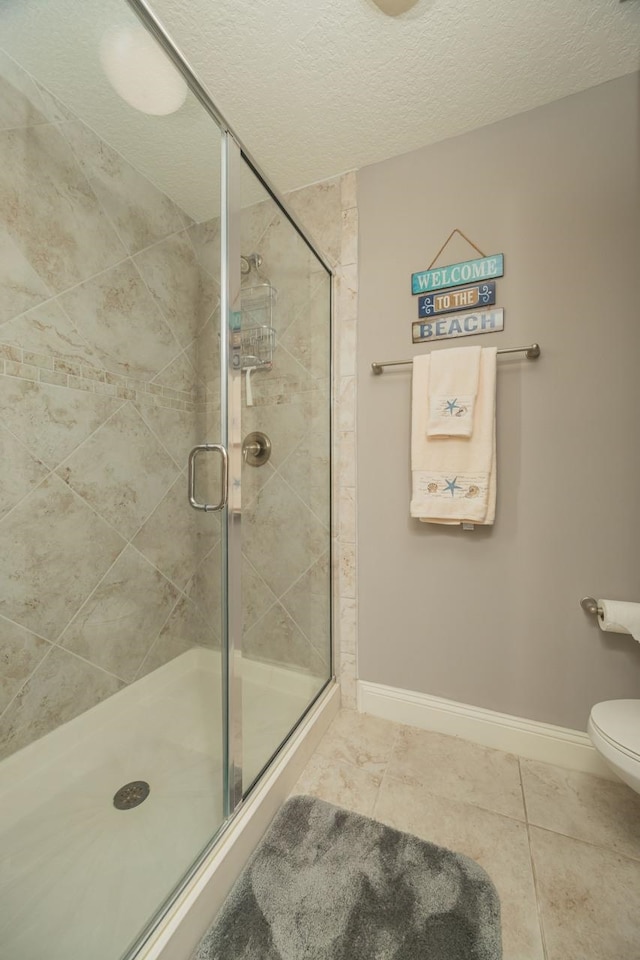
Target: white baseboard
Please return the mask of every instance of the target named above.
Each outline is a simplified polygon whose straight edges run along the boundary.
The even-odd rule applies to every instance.
[[[361,712],[396,722],[440,733],[454,736],[530,759],[549,763],[614,780],[618,779],[594,748],[587,733],[488,710],[429,695],[366,681],[358,681],[358,708]]]

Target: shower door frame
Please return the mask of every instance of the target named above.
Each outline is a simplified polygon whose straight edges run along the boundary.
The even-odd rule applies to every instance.
[[[242,601],[241,586],[242,542],[241,538],[242,510],[236,491],[241,491],[242,446],[241,419],[237,414],[242,371],[233,361],[233,332],[240,315],[240,222],[241,210],[240,181],[243,164],[249,168],[326,271],[330,281],[329,324],[330,335],[329,380],[331,397],[334,383],[333,330],[334,271],[310,236],[244,146],[215,104],[210,94],[197,77],[187,58],[172,40],[146,0],[124,0],[128,6],[163,49],[186,82],[189,88],[221,131],[221,242],[220,347],[221,381],[219,442],[226,448],[228,456],[227,505],[221,514],[223,558],[221,577],[223,608],[221,612],[222,645],[223,794],[224,820],[194,863],[130,948],[123,960],[134,960],[151,935],[233,823],[244,801],[242,759],[242,678],[239,666],[242,654]],[[332,582],[329,594],[329,676],[307,706],[276,752],[280,752],[302,721],[336,678],[333,634],[334,612]],[[333,572],[333,423],[329,413],[329,569]],[[261,773],[250,789],[261,781]],[[262,772],[274,761],[275,753]]]

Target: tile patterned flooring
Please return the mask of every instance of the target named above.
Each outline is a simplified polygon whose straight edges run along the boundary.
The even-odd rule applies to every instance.
[[[504,960],[640,960],[640,797],[623,784],[523,758],[454,738],[343,710],[330,727],[292,792],[314,795],[472,857],[486,869],[499,891],[502,907]]]

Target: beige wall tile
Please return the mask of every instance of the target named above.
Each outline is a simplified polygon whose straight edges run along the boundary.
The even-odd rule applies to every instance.
[[[342,189],[341,178],[337,178],[307,187],[289,194],[287,199],[294,211],[310,232],[324,254],[334,263],[340,262],[342,241],[341,232]]]
[[[0,341],[17,346],[26,352],[30,351],[67,364],[72,372],[80,372],[83,367],[96,368],[101,367],[101,358],[88,340],[84,339],[60,306],[61,301],[52,299],[16,317],[0,326]]]
[[[0,535],[4,548],[0,555],[0,614],[49,639],[55,640],[125,546],[124,541],[55,475],[51,475],[15,507],[0,523]]]
[[[186,234],[176,234],[134,256],[133,260],[182,348],[190,344],[209,317],[218,300],[218,289],[208,273],[200,268],[193,248]]]
[[[357,672],[356,657],[347,653],[340,653],[338,673],[341,691],[341,704],[345,709],[355,710],[357,706]]]
[[[61,297],[60,302],[78,331],[91,346],[100,367],[118,374],[142,380],[150,379],[167,366],[181,352],[181,348],[132,262],[127,260],[81,284]]]
[[[357,263],[358,237],[358,217],[357,208],[353,207],[342,211],[342,240],[340,262],[342,267]]]
[[[291,488],[276,474],[246,509],[243,518],[243,538],[246,555],[260,575],[277,596],[281,596],[309,567],[326,550],[328,530],[303,502],[291,492]]]
[[[120,400],[80,393],[57,386],[9,378],[0,378],[0,407],[3,411],[4,424],[29,450],[33,455],[51,468],[56,466],[122,405]]]
[[[340,596],[344,598],[356,598],[356,549],[355,544],[349,543],[340,543],[339,552],[339,575],[338,580]]]
[[[355,439],[354,431],[337,431],[337,456],[336,463],[338,484],[351,487],[355,485],[356,479],[356,462]]]
[[[339,598],[339,632],[340,648],[343,654],[347,655],[355,656],[356,651],[357,629],[357,600],[348,598]]]
[[[0,424],[0,463],[5,465],[3,472],[3,481],[0,487],[0,517],[15,505],[46,477],[49,471],[39,460],[31,455],[25,446]],[[6,466],[10,464],[10,469]]]
[[[47,299],[50,295],[48,288],[10,236],[4,226],[0,223],[0,288],[2,292],[0,299],[0,324]],[[7,340],[0,325],[0,340]]]
[[[144,676],[197,645],[211,647],[215,645],[214,625],[204,620],[196,604],[184,595],[178,601],[161,632],[139,668],[138,677]]]
[[[35,669],[50,648],[51,644],[27,630],[8,620],[0,617],[0,714],[4,711],[20,688]]]
[[[340,486],[339,491],[339,538],[342,543],[356,543],[356,512],[355,487]]]
[[[199,561],[210,551],[219,532],[219,524],[216,518],[203,512],[194,512],[187,500],[187,481],[185,473],[181,473],[165,496],[134,537],[132,543],[162,574],[182,590],[194,574]]]
[[[61,636],[60,645],[128,682],[134,680],[141,663],[171,612],[178,597],[178,589],[172,584],[136,550],[129,546],[122,553]]]
[[[245,633],[260,619],[275,602],[277,598],[243,554],[242,575],[242,585],[243,629]]]
[[[188,219],[177,206],[80,121],[62,123],[61,129],[82,166],[101,205],[129,253],[134,253],[183,229],[188,224]]]
[[[197,642],[209,647],[219,647],[222,630],[223,605],[224,601],[222,593],[222,571],[223,567],[222,548],[222,542],[218,541],[200,561],[193,576],[185,588],[185,592],[190,601],[194,604],[197,614],[206,627],[205,635]]]
[[[339,406],[338,421],[338,431],[353,431],[355,428],[356,406],[356,377],[341,377],[340,381],[338,399]]]
[[[0,165],[0,221],[4,222],[13,240],[49,288],[58,293],[121,260],[127,254],[109,223],[65,139],[55,127],[49,124],[0,133],[0,151],[3,161]],[[20,204],[15,204],[16,195],[20,198]]]
[[[339,339],[339,365],[338,374],[341,378],[354,376],[356,372],[356,331],[357,329],[355,321],[346,321],[341,323],[337,335]]]
[[[282,343],[292,355],[309,373],[315,380],[329,377],[331,355],[330,330],[328,322],[330,303],[330,285],[328,277],[315,291],[306,306],[287,328],[281,339]]]
[[[36,84],[18,65],[1,50],[0,55],[0,130],[6,130],[30,126],[47,122],[48,118]]]
[[[356,171],[351,171],[340,177],[341,197],[341,206],[343,211],[357,206],[357,176]]]
[[[328,552],[320,557],[293,585],[280,599],[281,603],[315,649],[325,664],[329,665],[329,650],[328,641],[330,626],[329,620],[331,583]]]
[[[176,479],[178,472],[175,464],[148,428],[132,404],[127,403],[57,469],[60,477],[126,538],[132,537],[150,515]]]
[[[357,319],[358,287],[358,271],[355,263],[338,267],[336,271],[336,292],[337,308],[339,312],[339,324]]]
[[[243,640],[243,655],[249,658],[299,668],[303,671],[322,678],[326,673],[326,663],[304,635],[282,605],[277,602],[245,633]]]
[[[186,469],[189,451],[197,443],[195,415],[191,412],[174,410],[164,406],[158,406],[147,400],[138,399],[135,404],[136,408],[145,422],[181,469]]]
[[[53,646],[0,719],[0,757],[4,757],[73,718],[119,690],[124,685],[118,679],[58,647]]]

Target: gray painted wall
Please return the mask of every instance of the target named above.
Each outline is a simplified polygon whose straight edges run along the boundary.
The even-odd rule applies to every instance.
[[[640,75],[631,75],[475,132],[361,170],[358,181],[360,235],[358,365],[359,675],[362,679],[410,689],[537,720],[584,729],[591,705],[599,700],[640,696],[640,646],[630,638],[604,633],[578,607],[583,594],[640,601],[640,293],[637,282],[640,259]],[[538,363],[501,358],[498,373],[498,506],[495,526],[468,533],[409,519],[410,367],[399,368],[374,378],[369,367],[371,360],[408,358],[425,348],[411,345],[411,321],[418,317],[416,301],[410,294],[410,273],[425,268],[453,227],[459,227],[488,253],[505,252],[506,274],[498,283],[498,305],[505,308],[505,332],[440,343],[435,349],[474,343],[504,347],[539,341],[544,352]],[[459,243],[441,263],[474,255]]]

